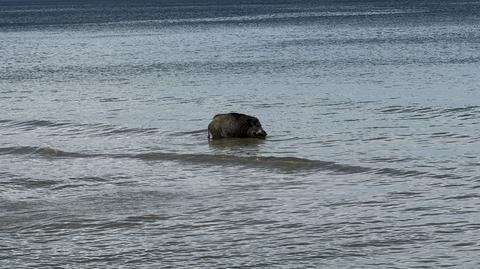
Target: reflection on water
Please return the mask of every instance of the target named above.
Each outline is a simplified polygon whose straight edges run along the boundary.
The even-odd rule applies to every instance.
[[[222,139],[216,139],[208,141],[209,148],[216,154],[229,153],[241,155],[245,154],[256,155],[260,152],[260,147],[265,143],[265,139],[253,138],[226,138]]]

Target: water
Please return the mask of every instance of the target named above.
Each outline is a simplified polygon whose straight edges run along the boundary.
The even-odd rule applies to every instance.
[[[0,238],[0,268],[91,268],[95,267],[194,268],[256,267],[261,268],[438,268],[443,267],[478,268],[480,248],[480,175],[480,91],[480,6],[476,1],[394,2],[385,1],[329,2],[250,2],[223,4],[208,2],[158,2],[148,0],[135,2],[0,1]],[[208,142],[206,128],[213,115],[233,111],[257,116],[270,136],[265,140],[232,140]]]

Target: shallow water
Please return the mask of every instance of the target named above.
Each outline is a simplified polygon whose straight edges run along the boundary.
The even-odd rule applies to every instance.
[[[480,6],[477,2],[402,3],[391,2],[319,3],[308,2],[223,5],[209,3],[101,2],[17,2],[1,1],[0,6],[0,138],[0,265],[5,268],[78,267],[223,268],[227,267],[418,268],[460,267],[478,268],[480,216],[479,212],[480,86]],[[269,135],[266,140],[251,139],[208,141],[206,127],[214,114],[233,111],[257,116]]]

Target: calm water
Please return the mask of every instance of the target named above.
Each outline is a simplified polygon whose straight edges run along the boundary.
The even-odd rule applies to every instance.
[[[236,267],[249,268],[479,268],[480,259],[480,4],[475,1],[388,2],[299,2],[295,4],[268,2],[221,5],[217,3],[117,2],[0,1],[0,268],[217,268]],[[228,140],[208,143],[206,127],[214,114],[233,111],[257,116],[270,136],[265,140]]]

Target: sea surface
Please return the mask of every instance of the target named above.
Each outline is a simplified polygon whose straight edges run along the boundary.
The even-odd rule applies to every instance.
[[[456,268],[480,268],[480,3],[476,1],[162,1],[50,1],[0,0],[0,268]],[[235,111],[258,117],[269,134],[266,140],[244,139],[208,141],[206,127],[215,114]]]

